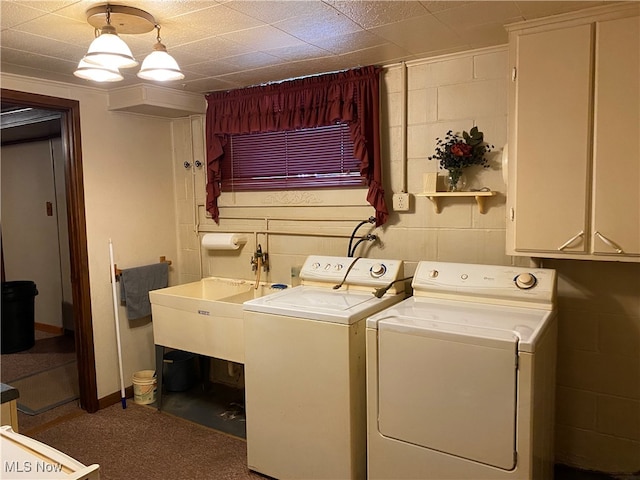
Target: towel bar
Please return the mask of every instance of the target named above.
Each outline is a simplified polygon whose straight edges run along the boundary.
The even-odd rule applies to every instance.
[[[117,268],[117,264],[114,264],[114,269],[116,278],[116,282],[119,277],[120,277],[122,273],[122,269]],[[171,260],[167,260],[165,256],[160,256],[159,259],[159,263],[166,263],[169,265],[173,264]]]

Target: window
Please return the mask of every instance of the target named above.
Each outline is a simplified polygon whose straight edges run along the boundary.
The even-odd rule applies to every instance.
[[[230,135],[227,153],[221,164],[222,191],[238,191],[357,186],[365,185],[359,171],[361,162],[354,157],[353,146],[348,125],[344,122],[334,125],[288,131]]]

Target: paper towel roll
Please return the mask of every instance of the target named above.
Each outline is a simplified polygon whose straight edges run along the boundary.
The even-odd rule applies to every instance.
[[[204,235],[202,239],[202,248],[209,250],[234,250],[238,249],[240,245],[245,244],[247,240],[246,236],[232,233],[210,233]]]

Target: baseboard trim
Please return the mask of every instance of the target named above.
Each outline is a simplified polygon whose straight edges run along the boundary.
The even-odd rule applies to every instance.
[[[64,329],[65,328],[52,325],[35,322],[34,326],[36,331],[37,330],[43,332],[59,335],[65,334],[64,333]]]
[[[103,409],[115,404],[121,402],[121,393],[122,392],[118,391],[113,393],[99,399],[98,402],[98,409]],[[125,387],[125,398],[133,398],[134,395],[133,390],[133,386]]]

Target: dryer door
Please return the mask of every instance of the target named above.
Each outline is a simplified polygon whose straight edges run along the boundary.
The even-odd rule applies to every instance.
[[[510,332],[492,329],[438,323],[411,318],[408,322],[401,319],[388,318],[379,322],[378,343],[379,399],[378,426],[381,434],[399,440],[508,470],[515,468],[517,364],[517,337]]]

